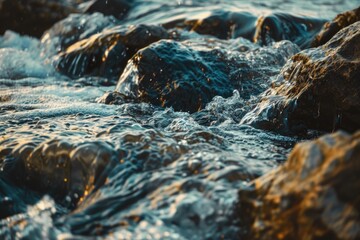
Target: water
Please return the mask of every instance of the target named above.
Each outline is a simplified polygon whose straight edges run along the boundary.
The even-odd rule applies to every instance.
[[[69,239],[89,237],[116,239],[232,239],[237,237],[241,227],[236,222],[233,211],[238,191],[244,184],[276,167],[283,162],[294,144],[302,139],[268,132],[240,123],[258,100],[261,93],[270,87],[288,58],[300,50],[296,44],[286,40],[277,43],[265,42],[267,46],[261,46],[246,39],[247,33],[233,30],[231,35],[213,37],[211,31],[203,35],[204,27],[196,32],[188,30],[194,20],[205,19],[215,12],[242,12],[249,23],[255,23],[258,16],[284,11],[291,14],[302,14],[308,21],[328,19],[345,10],[349,10],[359,5],[360,1],[275,1],[200,1],[153,1],[132,1],[129,12],[121,20],[96,13],[92,15],[72,15],[67,20],[69,29],[58,28],[53,35],[49,32],[40,40],[8,31],[0,39],[0,218],[0,239]],[[101,31],[110,31],[115,25],[162,24],[166,30],[178,27],[166,41],[178,41],[182,44],[176,51],[189,51],[199,64],[220,53],[228,67],[225,73],[233,76],[232,90],[203,102],[199,111],[179,111],[173,104],[175,100],[169,94],[170,104],[163,107],[151,98],[142,101],[138,99],[129,101],[122,94],[115,104],[104,104],[106,96],[116,89],[126,95],[138,96],[131,93],[133,86],[137,87],[139,74],[137,62],[127,55],[122,60],[131,60],[124,66],[125,72],[117,85],[100,72],[74,76],[63,73],[56,68],[58,59],[67,46]],[[166,74],[172,75],[180,65],[172,65],[169,59],[170,69]],[[185,65],[182,77],[191,72],[190,65]],[[158,79],[163,78],[165,70],[159,68]],[[210,72],[218,65],[210,65]],[[81,26],[77,31],[71,26]]]

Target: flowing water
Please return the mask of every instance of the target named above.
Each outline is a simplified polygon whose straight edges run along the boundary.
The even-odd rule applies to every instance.
[[[230,39],[200,34],[180,25],[177,30],[181,36],[175,40],[161,40],[182,42],[179,51],[183,48],[193,52],[202,51],[209,46],[231,60],[231,73],[240,75],[231,92],[225,96],[215,96],[198,111],[176,111],[170,106],[163,107],[148,101],[125,101],[112,105],[103,104],[104,94],[116,90],[125,93],[130,90],[137,73],[136,65],[130,60],[120,81],[131,82],[124,87],[115,87],[118,77],[114,80],[101,76],[65,76],[56,67],[59,37],[49,34],[44,36],[42,41],[8,31],[0,39],[0,239],[81,239],[85,237],[117,239],[235,239],[241,229],[235,218],[234,207],[237,200],[237,192],[244,184],[276,167],[284,161],[292,147],[302,139],[264,131],[240,123],[244,116],[259,99],[259,94],[267,89],[289,57],[301,50],[296,44],[286,40],[261,46],[233,33]],[[149,1],[134,1],[125,18],[118,20],[98,14],[88,15],[72,15],[68,19],[82,23],[82,35],[77,39],[84,39],[105,28],[111,28],[118,25],[161,24],[169,30],[180,23],[206,18],[220,12],[241,12],[253,29],[259,16],[282,12],[295,15],[301,14],[303,19],[330,19],[340,12],[352,9],[360,4],[358,0],[318,0],[305,1],[285,0],[257,1],[189,1],[185,0],[171,1],[153,0]],[[251,83],[242,84],[241,79],[249,78],[250,74],[255,87],[251,87]],[[246,63],[247,72],[235,72]],[[184,55],[173,55],[174,60]]]

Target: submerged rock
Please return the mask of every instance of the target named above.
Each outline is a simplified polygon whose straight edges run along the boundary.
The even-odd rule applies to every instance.
[[[360,128],[360,83],[359,79],[360,73],[360,22],[357,22],[339,32],[328,42],[322,47],[306,50],[296,55],[286,64],[273,87],[263,98],[261,103],[252,111],[243,118],[242,123],[247,123],[257,127],[272,130],[282,131],[286,133],[303,131],[309,128],[327,131],[332,131],[336,129],[343,129],[349,131],[354,131]]]
[[[46,29],[50,28],[53,24],[69,15],[78,11],[74,6],[67,1],[61,0],[62,1],[56,0],[2,0],[0,3],[0,23],[0,34],[3,34],[7,30],[12,30],[23,34],[40,37]]]
[[[334,35],[342,29],[360,20],[360,7],[356,8],[356,9],[339,14],[331,21],[326,23],[321,31],[312,42],[312,47],[316,47],[324,44],[330,40]]]
[[[238,41],[223,41],[215,39],[202,39],[198,38],[180,42],[169,40],[163,40],[153,44],[137,52],[129,62],[119,80],[116,90],[124,95],[164,107],[171,107],[177,111],[195,112],[201,109],[216,96],[230,97],[235,89],[239,91],[242,98],[247,100],[268,88],[269,76],[276,75],[288,57],[298,51],[297,47],[289,42],[282,42],[267,48],[260,48],[247,42],[247,48]]]
[[[312,142],[306,142],[296,145],[285,164],[277,169],[250,183],[247,189],[239,190],[239,202],[237,211],[243,231],[240,239],[339,239],[354,240],[360,238],[360,181],[359,177],[360,171],[360,132],[351,136],[342,132],[330,135],[326,135]]]
[[[106,181],[107,175],[119,158],[118,154],[108,142],[87,142],[72,144],[65,141],[55,140],[50,140],[37,146],[33,143],[28,143],[20,144],[12,149],[8,148],[0,149],[0,160],[3,165],[5,162],[5,167],[2,165],[3,170],[10,180],[21,186],[25,186],[40,193],[49,194],[53,197],[66,205],[73,206],[85,196],[102,185]]]
[[[159,26],[136,25],[138,26],[119,26],[109,29],[107,29],[100,33],[78,42],[67,48],[65,52],[59,53],[56,66],[59,71],[69,76],[74,78],[86,76],[98,76],[107,77],[114,80],[117,79],[122,72],[127,62],[138,50],[147,46],[150,44],[159,40],[169,38],[167,31],[163,28]]]

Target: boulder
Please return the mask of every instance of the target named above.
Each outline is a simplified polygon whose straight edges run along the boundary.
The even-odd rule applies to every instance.
[[[138,50],[147,46],[150,44],[159,40],[169,38],[169,35],[165,29],[159,26],[136,25],[138,26],[118,26],[105,30],[98,34],[95,34],[83,40],[77,42],[68,47],[65,51],[58,54],[56,62],[56,67],[59,71],[68,76],[73,78],[77,78],[85,76],[97,76],[106,77],[110,79],[117,80],[125,67],[127,62]]]
[[[274,42],[282,40],[289,40],[297,45],[303,49],[310,47],[311,42],[321,29],[323,25],[326,21],[325,19],[306,17],[300,16],[295,16],[290,14],[282,13],[272,13],[274,14],[267,15],[260,17],[256,22],[256,31],[254,37],[254,41],[262,45],[268,45]]]
[[[304,49],[310,47],[312,41],[319,32],[326,21],[325,19],[299,16],[283,13],[273,13],[261,16],[258,17],[248,12],[235,12],[223,10],[215,10],[204,16],[204,17],[196,15],[192,18],[186,19],[183,22],[179,21],[172,23],[164,24],[165,27],[170,27],[183,28],[189,31],[193,31],[203,35],[210,35],[222,39],[232,39],[242,37],[262,45],[270,45],[275,42],[283,40],[289,40]]]
[[[142,49],[133,56],[120,78],[116,90],[126,96],[130,97],[162,107],[171,107],[177,111],[195,112],[205,107],[215,96],[230,97],[234,90],[238,90],[242,98],[247,100],[268,88],[268,81],[270,76],[276,75],[287,57],[298,51],[297,46],[289,42],[283,42],[264,48],[246,41],[246,47],[242,47],[240,40],[230,40],[224,41],[213,38],[197,38],[179,42],[171,40],[162,40]]]
[[[322,239],[330,240],[334,239],[353,240],[360,239],[360,146],[360,132],[351,136],[343,132],[338,132],[331,135],[326,135],[316,140],[302,143],[295,146],[286,163],[273,171],[255,180],[239,192],[239,201],[237,211],[240,221],[240,225],[243,230],[239,239],[250,239],[254,240],[267,239],[298,239],[317,240]]]
[[[69,1],[61,0],[1,0],[0,3],[0,23],[0,34],[3,34],[7,30],[12,30],[21,34],[32,35],[30,36],[40,37],[46,29],[50,28],[53,24],[69,15],[78,11]]]
[[[325,131],[332,131],[338,129],[342,129],[352,132],[360,128],[360,55],[360,22],[357,22],[338,32],[331,40],[321,47],[306,50],[294,55],[284,67],[274,83],[272,88],[263,96],[262,100],[253,111],[249,113],[242,119],[242,123],[250,124],[256,127],[288,133],[298,133],[310,128]]]
[[[334,35],[342,29],[360,20],[360,7],[356,8],[356,9],[339,14],[331,21],[325,23],[322,29],[318,35],[315,38],[312,43],[311,42],[312,47],[317,47],[324,44],[330,40]]]

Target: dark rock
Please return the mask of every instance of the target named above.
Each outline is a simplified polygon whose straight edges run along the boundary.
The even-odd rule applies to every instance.
[[[76,78],[86,76],[99,76],[109,78],[113,80],[117,80],[126,65],[127,61],[140,49],[145,47],[152,43],[162,39],[170,38],[165,29],[159,26],[153,26],[139,25],[137,26],[119,26],[109,29],[107,29],[100,33],[78,42],[67,48],[65,52],[59,54],[57,59],[56,68],[61,72],[73,78]]]
[[[116,92],[109,92],[105,93],[102,97],[97,100],[98,103],[100,103],[112,105],[119,105],[130,102],[135,102],[136,100],[120,93],[115,91]]]
[[[223,10],[214,10],[210,15],[203,18],[186,19],[182,21],[172,22],[163,25],[168,28],[171,27],[182,28],[190,31],[194,31],[200,34],[214,36],[220,39],[231,39],[241,37],[245,38],[251,41],[256,42],[262,45],[270,45],[274,42],[277,42],[283,40],[289,40],[302,48],[310,47],[311,42],[321,29],[326,20],[325,19],[305,17],[282,13],[275,13],[259,17],[247,12],[234,12]]]
[[[132,58],[120,79],[118,84],[116,90],[128,96],[132,96],[141,100],[165,107],[172,107],[176,110],[195,112],[201,108],[216,95],[229,96],[232,94],[233,88],[229,78],[231,67],[227,58],[221,51],[207,47],[198,51],[192,48],[190,42],[189,44],[172,41],[165,41],[163,40],[148,47],[140,51]]]
[[[96,1],[92,1],[90,5],[86,8],[85,13],[90,13],[99,12],[103,14],[108,16],[110,15],[115,17],[118,19],[123,19],[124,17],[130,9],[131,7],[131,1],[123,0],[94,0]]]
[[[228,39],[240,37],[243,37],[247,39],[252,40],[254,36],[255,32],[255,24],[257,17],[247,12],[231,12],[222,10],[218,10],[211,13],[211,15],[200,19],[188,20],[184,20],[184,26],[187,30],[194,31],[200,34],[209,35],[214,36],[220,39]]]
[[[324,136],[311,142],[306,142],[296,145],[285,164],[271,172],[251,182],[248,187],[239,191],[239,200],[237,212],[240,219],[240,225],[243,230],[241,239],[321,239],[327,240],[336,239],[342,239],[351,240],[360,239],[360,163],[360,132],[351,136],[342,132]]]
[[[7,30],[12,30],[20,33],[37,37],[40,37],[46,29],[50,28],[53,24],[69,15],[79,11],[73,6],[66,1],[52,0],[2,0],[0,3],[0,34],[3,34]]]
[[[254,41],[260,44],[265,45],[282,40],[289,40],[292,42],[297,44],[302,49],[310,47],[312,40],[321,29],[326,20],[322,19],[296,16],[288,14],[282,13],[277,13],[261,17],[257,20],[256,27],[256,32],[254,37]]]
[[[320,48],[306,50],[296,55],[286,64],[274,85],[263,98],[261,103],[251,112],[243,118],[242,123],[246,123],[251,124],[256,127],[279,131],[296,133],[309,128],[327,131],[332,131],[336,129],[343,129],[349,131],[354,131],[360,128],[360,77],[360,22],[358,22],[340,31],[328,42]]]
[[[323,27],[321,31],[315,38],[312,43],[312,47],[317,47],[324,44],[330,40],[334,35],[342,29],[360,20],[360,7],[357,7],[359,8],[353,10],[342,13],[338,15],[331,21],[326,23]]]
[[[297,51],[297,47],[289,42],[283,42],[268,48],[261,48],[257,46],[252,49],[247,49],[242,52],[241,44],[236,41],[223,41],[215,39],[192,39],[182,42],[178,42],[170,40],[163,40],[153,44],[137,52],[129,62],[119,80],[116,91],[128,96],[163,107],[172,107],[177,111],[195,112],[203,108],[215,96],[230,97],[235,89],[239,90],[242,99],[249,99],[268,88],[269,76],[276,75],[280,68],[285,62],[286,56],[290,56]],[[248,41],[246,46],[252,46]]]

